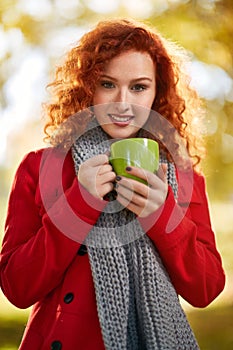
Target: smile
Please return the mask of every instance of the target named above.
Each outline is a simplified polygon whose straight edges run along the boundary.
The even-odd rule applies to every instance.
[[[114,121],[121,123],[121,122],[124,123],[128,122],[133,119],[133,116],[132,115],[130,116],[117,115],[113,114],[108,114],[109,117]]]

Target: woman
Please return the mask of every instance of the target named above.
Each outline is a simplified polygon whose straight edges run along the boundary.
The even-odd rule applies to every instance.
[[[11,192],[1,255],[1,287],[7,298],[20,309],[33,306],[20,348],[21,350],[34,349],[134,349],[199,349],[178,299],[178,294],[195,307],[204,307],[210,304],[224,288],[225,278],[210,221],[204,178],[197,169],[201,156],[198,138],[192,130],[192,120],[201,112],[198,96],[189,87],[189,83],[183,67],[187,61],[185,54],[155,31],[141,23],[123,19],[100,22],[92,31],[83,36],[78,45],[71,49],[64,62],[57,70],[54,82],[50,84],[54,99],[45,106],[49,119],[44,129],[52,147],[29,153],[18,168]],[[126,168],[128,172],[148,181],[149,186],[128,178],[116,176],[109,161],[109,146],[116,138],[149,137],[155,139],[160,145],[160,168],[157,175],[135,167]]]

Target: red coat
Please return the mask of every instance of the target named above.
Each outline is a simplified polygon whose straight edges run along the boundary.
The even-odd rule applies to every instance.
[[[32,152],[24,158],[17,171],[10,196],[5,235],[1,254],[0,267],[1,288],[8,299],[19,308],[26,308],[34,304],[26,329],[20,349],[25,350],[73,349],[90,350],[100,350],[104,349],[97,313],[94,288],[88,257],[84,248],[80,243],[95,223],[106,203],[93,197],[79,185],[74,170],[72,158],[69,151],[63,164],[63,157],[57,152],[50,149]],[[181,194],[178,205],[170,188],[164,207],[159,212],[157,220],[152,221],[153,215],[146,219],[139,219],[144,228],[150,225],[147,233],[157,248],[178,294],[194,306],[205,307],[224,289],[225,277],[210,222],[204,180],[202,176],[195,173],[191,203],[187,209],[187,198]],[[172,211],[177,224],[173,225],[171,233],[166,233],[167,222]],[[48,155],[49,161],[45,160]]]

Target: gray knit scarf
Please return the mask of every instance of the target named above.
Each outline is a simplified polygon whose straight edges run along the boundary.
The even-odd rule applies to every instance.
[[[176,292],[172,284],[156,248],[144,231],[136,218],[136,215],[120,205],[112,192],[109,196],[109,203],[101,214],[97,222],[84,242],[87,246],[95,288],[98,314],[104,342],[106,350],[173,350],[192,350],[199,349],[193,333],[181,306]],[[106,152],[109,148],[111,141],[100,126],[92,127],[76,140],[72,148],[72,152],[76,173],[78,173],[80,164],[92,156]],[[174,168],[173,164],[168,162],[168,182],[172,187],[176,196],[177,186]]]

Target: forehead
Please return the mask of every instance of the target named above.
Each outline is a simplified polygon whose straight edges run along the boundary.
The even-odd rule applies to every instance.
[[[108,74],[112,76],[123,76],[121,75],[127,76],[136,75],[134,76],[141,75],[148,75],[150,76],[155,74],[155,65],[151,58],[149,54],[145,52],[133,51],[127,51],[116,56],[106,63],[104,67],[103,74]]]

